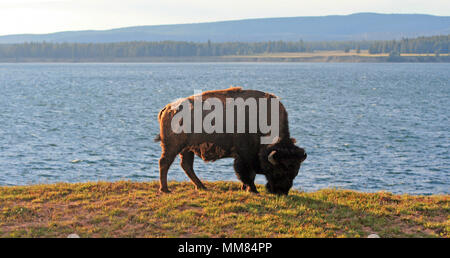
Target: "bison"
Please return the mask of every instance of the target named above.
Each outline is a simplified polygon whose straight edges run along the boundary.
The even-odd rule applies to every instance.
[[[235,117],[231,120],[220,124],[216,117],[210,123],[225,129],[210,132],[190,130],[184,131],[175,131],[173,126],[178,124],[180,128],[185,125],[191,126],[189,122],[194,123],[196,99],[203,103],[214,98],[223,104],[222,110],[215,110],[222,114],[218,117],[225,117],[226,108],[228,100],[239,99],[243,100],[248,104],[247,99],[262,99],[271,100],[278,97],[271,94],[254,90],[244,90],[239,87],[233,87],[228,89],[208,91],[179,100],[166,105],[158,114],[158,119],[160,126],[160,134],[154,139],[161,142],[162,153],[159,161],[160,177],[160,191],[168,193],[167,174],[170,166],[178,154],[181,159],[181,166],[197,189],[206,189],[193,170],[194,154],[206,161],[213,161],[224,158],[234,158],[234,170],[239,180],[243,183],[242,190],[258,193],[254,181],[256,174],[262,174],[267,178],[266,190],[271,193],[287,195],[300,168],[302,162],[306,159],[307,155],[304,149],[296,146],[294,138],[290,138],[287,113],[283,105],[278,101],[278,113],[272,114],[267,112],[267,120],[274,124],[274,119],[278,118],[278,135],[270,144],[263,144],[261,138],[268,135],[260,130],[251,132],[250,119],[256,119],[249,106],[245,106],[240,113],[245,115],[245,131],[240,133],[236,131],[239,126],[238,122],[239,110],[231,109]],[[185,118],[179,119],[179,123],[171,121],[182,111],[192,114],[191,120]],[[204,119],[213,109],[208,109],[199,116]],[[230,122],[235,123],[230,127],[235,130],[231,132],[225,130]],[[274,105],[269,102],[265,110]],[[261,103],[253,102],[260,108]],[[180,104],[189,103],[187,107]],[[258,117],[262,116],[258,113]]]

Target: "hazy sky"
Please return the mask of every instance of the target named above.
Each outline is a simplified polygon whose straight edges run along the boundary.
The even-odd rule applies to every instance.
[[[319,1],[309,0],[305,1],[301,0],[0,0],[0,35],[27,33],[46,33],[69,30],[104,29],[141,25],[188,23],[237,19],[271,17],[312,16],[339,14],[349,14],[357,12],[403,13],[421,13],[445,16],[450,16],[450,0],[379,0],[375,1],[349,0],[323,0]]]

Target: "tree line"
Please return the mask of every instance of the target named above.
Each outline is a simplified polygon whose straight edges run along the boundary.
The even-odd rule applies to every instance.
[[[237,55],[246,55],[264,53],[287,52],[300,52],[311,51],[305,45],[303,41],[294,42],[274,41],[249,43],[242,42],[213,43],[210,41],[203,43],[172,41],[149,42],[137,41],[132,42],[108,43],[66,43],[34,42],[18,44],[4,44],[0,45],[0,58],[38,58],[42,57],[47,58],[101,58],[142,57],[169,57],[192,56],[214,56]]]
[[[404,53],[427,54],[439,54],[443,53],[448,54],[449,52],[450,35],[440,35],[442,36],[421,37],[410,39],[407,38],[399,40],[381,41],[375,41],[371,43],[368,49],[370,54],[389,53],[393,55],[398,54]]]
[[[67,43],[33,42],[14,44],[0,44],[0,58],[52,58],[56,59],[109,58],[167,57],[210,56],[245,55],[268,53],[293,52],[310,52],[328,50],[341,50],[347,52],[351,49],[355,49],[358,53],[361,49],[368,50],[370,54],[385,53],[449,53],[449,35],[444,36],[422,37],[408,39],[381,41],[330,41],[304,42],[303,40],[295,41],[240,42],[215,43],[210,41],[201,43],[176,41],[147,42],[141,41],[110,43]]]

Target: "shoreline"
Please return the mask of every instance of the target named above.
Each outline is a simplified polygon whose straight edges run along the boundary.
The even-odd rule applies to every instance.
[[[348,190],[323,189],[315,192],[302,192],[292,189],[288,196],[278,196],[266,193],[263,185],[257,185],[260,195],[240,191],[240,183],[230,181],[204,182],[208,190],[196,191],[190,182],[169,182],[170,194],[160,194],[158,182],[142,182],[119,181],[113,182],[61,183],[24,186],[0,186],[0,237],[66,237],[71,234],[75,233],[82,237],[260,237],[324,237],[328,238],[341,237],[366,237],[373,233],[383,237],[450,237],[448,214],[450,203],[450,195],[401,195],[385,192],[367,193]]]
[[[261,63],[273,62],[282,63],[399,63],[446,63],[450,62],[450,55],[435,56],[433,55],[410,55],[391,57],[384,55],[376,55],[372,56],[366,55],[312,55],[298,56],[294,55],[288,56],[278,55],[262,55],[260,56],[208,56],[200,57],[196,56],[192,57],[150,57],[128,58],[105,58],[101,59],[97,58],[67,59],[43,58],[0,58],[0,63],[201,63],[238,62]]]

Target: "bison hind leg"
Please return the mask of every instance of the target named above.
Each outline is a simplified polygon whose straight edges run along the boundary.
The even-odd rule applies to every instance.
[[[160,177],[160,192],[166,193],[170,193],[167,183],[167,175],[168,171],[176,156],[176,153],[175,155],[171,155],[164,152],[163,153],[159,161]]]
[[[169,168],[175,158],[175,157],[167,155],[162,154],[160,159],[159,160],[159,191],[165,193],[170,193],[169,189],[167,186],[167,173],[169,170]]]
[[[250,166],[244,160],[239,157],[236,157],[234,161],[234,167],[236,174],[238,178],[243,184],[241,189],[244,190],[255,193],[259,193],[258,192],[254,183],[255,178],[256,174]]]
[[[180,152],[180,148],[168,148],[165,144],[161,144],[163,150],[159,161],[160,179],[160,192],[169,193],[170,193],[167,183],[167,177],[168,171],[171,165],[176,157]]]
[[[192,151],[183,151],[180,155],[181,160],[180,164],[183,169],[192,182],[195,186],[197,190],[200,189],[207,189],[196,175],[193,168],[194,154]]]

